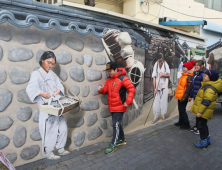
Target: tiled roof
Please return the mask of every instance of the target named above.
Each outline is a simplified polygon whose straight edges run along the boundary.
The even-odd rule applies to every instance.
[[[221,45],[222,47],[222,43],[221,40],[219,41],[214,44],[212,44],[212,45],[207,47],[207,51],[208,51],[216,47]]]
[[[136,32],[120,20],[115,19],[103,16],[90,13],[86,11],[82,11],[74,9],[66,8],[39,2],[30,0],[0,0],[0,24],[7,22],[17,27],[22,27],[20,28],[29,27],[33,25],[38,28],[43,30],[47,30],[51,29],[55,27],[58,30],[62,32],[69,32],[74,31],[81,35],[86,35],[92,33],[95,37],[102,38],[106,32],[110,29],[119,29],[123,31],[127,31],[131,35],[134,40],[134,45],[144,49],[148,49],[149,45],[145,40],[145,38]]]

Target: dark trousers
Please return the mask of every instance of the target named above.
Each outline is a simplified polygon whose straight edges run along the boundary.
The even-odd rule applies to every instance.
[[[123,129],[121,123],[123,116],[124,112],[112,112],[111,115],[112,113],[113,129],[113,137],[111,143],[115,145],[116,145],[117,140],[120,139],[124,140],[125,139]]]
[[[196,121],[197,119],[197,128],[199,129],[200,135],[201,140],[207,139],[207,138],[209,135],[209,130],[207,124],[207,119],[205,119],[201,117],[197,117]]]
[[[179,122],[184,125],[186,126],[190,126],[190,125],[187,113],[186,112],[186,108],[188,101],[186,101],[182,103],[181,104],[180,100],[178,100],[178,104],[179,118]]]

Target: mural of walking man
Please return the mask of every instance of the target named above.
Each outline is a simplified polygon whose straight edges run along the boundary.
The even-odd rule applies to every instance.
[[[153,124],[157,122],[159,113],[161,110],[161,115],[163,120],[165,120],[165,114],[167,113],[168,101],[168,83],[170,76],[170,71],[169,66],[165,60],[164,60],[162,52],[157,55],[157,59],[158,59],[154,65],[152,76],[153,80],[154,92],[154,99],[153,108],[154,118],[152,122]]]

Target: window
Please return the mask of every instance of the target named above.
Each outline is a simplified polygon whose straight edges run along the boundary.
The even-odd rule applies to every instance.
[[[205,0],[205,7],[210,8],[211,8],[212,10],[213,0]]]
[[[205,5],[205,7],[219,11],[222,11],[222,0],[195,0],[195,2],[197,2],[201,3]]]
[[[200,3],[204,3],[204,0],[195,0],[195,1]]]
[[[221,11],[221,9],[222,1],[220,0],[214,0],[213,9],[220,11]]]

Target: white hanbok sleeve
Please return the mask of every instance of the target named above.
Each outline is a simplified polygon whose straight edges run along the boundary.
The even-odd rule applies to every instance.
[[[31,75],[31,77],[28,85],[26,89],[26,91],[29,97],[32,102],[37,102],[36,98],[37,100],[37,98],[40,94],[42,90],[40,88],[39,82],[38,80],[39,76],[37,72],[35,70]]]
[[[155,77],[157,78],[158,77],[157,68],[157,61],[154,65],[152,74],[152,78]]]

